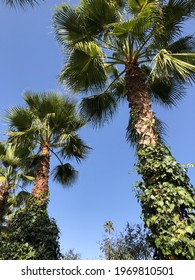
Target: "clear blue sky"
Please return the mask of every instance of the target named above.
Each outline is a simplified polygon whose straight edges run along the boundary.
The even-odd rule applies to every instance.
[[[100,254],[98,241],[102,239],[104,222],[108,220],[113,221],[115,228],[119,231],[123,229],[127,221],[131,224],[140,222],[140,208],[133,191],[133,185],[138,178],[137,173],[127,174],[132,170],[135,159],[135,153],[125,141],[125,131],[128,119],[128,106],[124,103],[110,125],[106,125],[101,129],[95,130],[90,127],[85,128],[79,133],[83,138],[93,149],[87,160],[82,165],[75,166],[80,173],[79,179],[73,188],[64,189],[59,185],[50,182],[51,197],[49,207],[50,216],[55,218],[61,231],[61,247],[63,252],[74,247],[76,252],[80,252],[83,259],[98,259]],[[0,107],[1,122],[0,127],[0,141],[2,138],[6,127],[2,120],[2,116],[8,107],[23,104],[22,94],[26,90],[39,91],[56,90],[65,91],[57,83],[56,78],[63,64],[63,57],[59,46],[55,41],[51,25],[54,6],[61,2],[49,0],[34,9],[28,8],[24,10],[11,10],[0,4],[0,94],[1,98]],[[166,140],[178,162],[183,163],[195,162],[195,112],[194,108],[195,100],[195,86],[189,88],[186,98],[180,103],[178,107],[171,110],[153,106],[156,115],[168,125]],[[192,183],[195,184],[195,169],[191,168],[189,173]],[[194,25],[188,25],[188,33],[194,33]],[[73,4],[79,1],[69,1]]]

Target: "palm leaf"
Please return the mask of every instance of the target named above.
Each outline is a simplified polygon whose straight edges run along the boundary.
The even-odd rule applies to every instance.
[[[77,171],[68,163],[60,165],[59,165],[55,167],[52,171],[52,174],[53,180],[63,185],[64,186],[70,186],[77,180],[78,176],[78,171]]]
[[[5,120],[10,123],[10,128],[14,127],[13,128],[18,130],[19,131],[24,131],[30,129],[32,123],[33,117],[30,111],[20,106],[17,106],[9,109],[8,110],[5,116]]]
[[[18,6],[23,8],[27,6],[29,6],[34,7],[34,6],[39,4],[39,0],[4,0],[3,2],[8,6],[13,7],[11,8],[16,8]],[[45,0],[40,0],[43,1]]]
[[[176,53],[189,52],[194,52],[195,50],[195,37],[193,36],[185,36],[187,37],[183,37],[169,45],[167,48],[168,51],[172,53]]]
[[[4,155],[5,151],[5,146],[2,141],[1,143],[0,141],[0,155]]]
[[[158,47],[160,48],[165,47],[165,43],[167,45],[171,43],[172,41],[177,39],[181,34],[181,32],[183,28],[183,23],[186,19],[191,17],[194,12],[195,8],[194,2],[190,0],[169,0],[168,2],[166,1],[162,1],[164,2],[161,8],[161,12],[162,16],[160,22],[159,20],[157,24],[155,27],[156,39],[155,43],[160,46]]]
[[[153,10],[149,13],[145,13],[141,14],[135,18],[130,19],[124,22],[119,22],[115,24],[114,25],[113,34],[118,37],[125,36],[127,36],[129,32],[132,33],[133,36],[136,40],[136,38],[141,36],[142,35],[152,26],[153,22],[153,20],[156,16],[156,15]]]
[[[94,42],[88,42],[82,43],[83,42],[76,44],[75,48],[70,57],[68,64],[64,68],[61,73],[59,77],[59,82],[65,82],[71,88],[75,91],[80,90],[87,90],[92,89],[97,87],[100,88],[105,84],[106,78],[106,72],[104,67],[103,58],[104,55],[101,48]]]
[[[116,4],[115,1],[107,0],[82,0],[81,5],[81,10],[85,17],[86,18],[87,28],[92,34],[98,34],[107,29],[109,29],[110,24],[111,24],[118,21],[119,19],[119,15],[116,8]]]
[[[84,159],[86,159],[87,156],[91,148],[85,144],[83,140],[80,138],[78,134],[72,134],[68,136],[66,139],[66,141],[64,141],[60,144],[58,141],[58,147],[59,145],[60,149],[58,153],[59,154],[61,158],[65,158],[70,159],[75,158],[77,162],[79,162]]]
[[[96,125],[100,126],[109,121],[113,116],[117,109],[118,105],[116,100],[113,95],[107,92],[98,95],[94,95],[87,98],[83,98],[80,107],[81,114],[87,119],[93,123],[93,125],[98,126]]]
[[[173,54],[164,49],[163,49],[154,57],[153,62],[153,67],[151,72],[151,76],[153,79],[157,78],[162,79],[170,79],[174,73],[175,77],[183,82],[188,81],[194,81],[195,65],[195,53],[181,53]]]
[[[169,107],[175,106],[185,97],[186,93],[185,87],[174,79],[165,80],[159,79],[153,79],[155,80],[150,80],[148,83],[148,88],[150,95],[152,101],[160,104],[164,106]]]
[[[20,191],[18,194],[10,196],[8,200],[8,204],[13,207],[19,207],[29,199],[30,193],[26,191]]]
[[[69,47],[73,47],[75,43],[86,41],[90,38],[90,35],[85,26],[85,23],[82,15],[77,8],[77,10],[76,10],[72,8],[68,5],[64,3],[59,7],[56,7],[53,19],[53,23],[57,40],[63,44],[64,44]]]
[[[46,92],[37,92],[26,91],[24,94],[24,99],[26,102],[28,106],[30,111],[34,112],[34,115],[38,116],[39,120],[43,119],[50,114],[51,117],[54,112],[54,117],[58,112],[58,111],[63,109],[69,112],[69,111],[74,110],[74,105],[72,101],[67,97],[63,96],[61,93],[57,92],[50,91]]]
[[[136,15],[141,12],[142,9],[147,5],[148,1],[149,0],[128,0],[127,2],[129,6],[131,12]]]

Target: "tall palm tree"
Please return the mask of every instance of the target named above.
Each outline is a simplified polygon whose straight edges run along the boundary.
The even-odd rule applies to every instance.
[[[65,53],[65,65],[59,76],[59,81],[64,83],[76,92],[86,92],[92,95],[82,99],[81,106],[81,112],[95,124],[100,124],[112,117],[118,106],[120,100],[127,100],[130,110],[130,121],[127,134],[128,138],[133,138],[136,144],[140,161],[139,170],[147,186],[147,204],[143,199],[146,192],[142,196],[142,205],[145,213],[145,221],[153,233],[155,243],[165,258],[175,258],[176,254],[180,259],[182,254],[173,249],[166,250],[166,236],[170,237],[172,233],[179,237],[170,224],[162,229],[155,221],[161,218],[162,214],[157,217],[157,206],[150,198],[160,199],[161,192],[152,193],[155,185],[165,179],[170,181],[170,174],[165,176],[167,170],[161,169],[163,163],[167,166],[167,157],[171,157],[170,163],[178,167],[174,172],[186,178],[182,171],[165,147],[160,146],[161,141],[158,129],[158,123],[151,108],[151,101],[155,100],[169,106],[174,105],[183,97],[186,83],[195,81],[195,39],[193,35],[182,36],[182,31],[184,21],[191,17],[195,9],[194,0],[170,0],[166,1],[148,0],[82,0],[80,5],[74,8],[66,4],[57,7],[54,16],[54,26],[57,39],[61,44]],[[181,213],[182,204],[174,200],[174,214],[181,226],[185,223]],[[148,160],[154,160],[154,153],[159,160],[156,171],[149,169],[147,165]],[[184,194],[189,191],[188,196],[192,195],[193,190],[188,188],[188,180],[183,178],[186,184]],[[175,192],[179,183],[174,181],[173,185]],[[163,231],[164,237],[159,241],[158,237]],[[167,196],[167,192],[163,199],[163,206]],[[188,205],[195,206],[192,200]],[[154,177],[160,172],[159,178]],[[194,247],[191,251],[195,252]]]
[[[32,194],[40,206],[46,207],[49,193],[48,183],[50,172],[50,160],[52,154],[58,159],[59,163],[52,171],[51,174],[55,180],[63,185],[71,185],[77,177],[77,172],[71,164],[62,162],[65,159],[75,158],[79,162],[86,157],[87,153],[90,149],[79,136],[76,132],[85,124],[78,114],[77,115],[75,104],[60,94],[55,92],[39,93],[26,92],[24,95],[24,99],[26,103],[26,108],[22,107],[14,107],[9,110],[6,118],[9,123],[10,128],[7,134],[9,137],[9,141],[20,147],[28,147],[35,155],[26,159],[27,169],[34,170],[34,175],[35,179]]]
[[[24,158],[25,156],[29,156],[27,150],[18,150],[16,146],[11,144],[6,144],[0,143],[0,224],[2,224],[4,220],[4,217],[8,203],[8,199],[12,192],[14,192],[17,187],[24,187],[26,183],[29,183],[35,179],[31,176],[27,175],[22,169]],[[21,194],[25,191],[22,191]]]

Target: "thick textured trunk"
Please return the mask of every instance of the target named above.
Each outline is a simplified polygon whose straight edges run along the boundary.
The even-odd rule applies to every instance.
[[[2,223],[5,212],[5,210],[9,194],[9,185],[7,184],[3,185],[0,188],[0,224]]]
[[[156,128],[156,120],[154,114],[151,109],[151,104],[148,92],[146,87],[144,74],[137,64],[130,63],[126,65],[126,73],[125,77],[126,87],[127,99],[129,103],[129,107],[131,108],[131,115],[134,126],[138,140],[138,144],[141,146],[151,145],[155,146],[159,138]]]
[[[46,143],[44,143],[43,147],[42,145],[41,155],[39,159],[39,160],[35,177],[34,185],[33,187],[32,194],[36,199],[38,201],[39,205],[44,205],[46,206],[48,198],[49,191],[48,188],[48,184],[50,165],[50,149],[48,144]]]
[[[137,64],[130,63],[126,65],[126,75],[125,77],[127,98],[131,112],[131,120],[135,131],[138,149],[137,153],[138,157],[138,162],[137,167],[138,173],[142,176],[143,182],[139,182],[137,186],[138,192],[138,196],[142,209],[142,214],[145,224],[151,230],[150,238],[150,242],[156,250],[156,256],[163,259],[194,259],[195,251],[195,245],[193,243],[195,239],[194,221],[193,217],[195,209],[195,205],[194,200],[195,192],[185,171],[176,161],[172,156],[168,148],[159,140],[159,136],[157,130],[155,116],[151,109],[151,104],[145,81],[144,74]]]

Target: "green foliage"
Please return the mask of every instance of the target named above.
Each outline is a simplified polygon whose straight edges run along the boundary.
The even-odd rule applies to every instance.
[[[80,260],[81,259],[81,255],[79,253],[75,253],[74,250],[75,249],[71,249],[69,250],[63,255],[62,259],[65,260]]]
[[[30,197],[26,206],[21,208],[17,211],[12,219],[11,223],[1,228],[0,241],[0,259],[3,260],[56,260],[61,258],[59,242],[59,231],[56,225],[55,220],[49,218],[48,214],[46,210],[42,210],[33,199],[34,198]]]
[[[189,182],[189,178],[186,173],[186,169],[182,168],[171,155],[170,150],[162,144],[158,144],[155,148],[150,146],[144,148],[138,152],[139,159],[137,166],[138,173],[141,174],[144,182],[138,182],[136,186],[138,199],[141,203],[142,209],[142,214],[145,224],[151,231],[150,240],[152,246],[156,247],[156,255],[161,258],[168,259],[195,259],[195,191]]]
[[[41,158],[41,148],[46,144],[49,146],[50,154],[55,156],[61,164],[51,171],[55,180],[66,186],[68,183],[72,183],[76,177],[76,170],[68,163],[62,162],[66,159],[70,159],[74,158],[78,162],[86,158],[90,149],[79,136],[76,132],[86,124],[77,112],[75,103],[68,98],[57,92],[34,93],[28,90],[24,95],[24,99],[26,103],[26,107],[14,107],[9,109],[6,116],[6,119],[9,125],[9,130],[7,134],[9,137],[8,141],[15,144],[18,150],[28,149],[32,152],[29,156],[25,156],[24,165],[24,169],[28,170],[28,174],[36,176],[37,168]]]
[[[43,1],[45,0],[38,1],[40,0],[3,0],[3,2],[4,2],[6,6],[13,8],[19,7],[23,8],[29,6],[33,7],[39,4],[39,2]]]
[[[112,222],[108,221],[104,226],[105,232],[108,233],[100,244],[100,248],[106,259],[111,260],[132,260],[132,259],[136,260],[151,259],[153,254],[152,249],[148,245],[146,239],[146,233],[139,224],[132,226],[130,226],[128,222],[123,232],[116,234]]]
[[[159,92],[158,88],[151,85],[152,81],[163,83],[164,89],[164,94],[160,93],[159,97],[156,100],[169,106],[168,97],[171,95],[172,99],[176,100],[175,91],[171,94],[171,87],[173,78],[183,82],[190,81],[194,81],[194,35],[182,37],[182,31],[185,21],[191,17],[194,12],[194,0],[167,1],[147,0],[116,1],[104,0],[83,0],[75,9],[68,5],[64,4],[56,8],[54,15],[53,22],[57,39],[63,46],[65,55],[65,66],[59,76],[60,82],[63,82],[76,91],[87,91],[91,89],[99,89],[99,93],[105,92],[106,88],[114,82],[106,70],[114,67],[118,64],[123,65],[123,69],[120,65],[121,76],[127,63],[135,63],[141,66],[151,67],[150,72],[149,86],[158,97]]]

